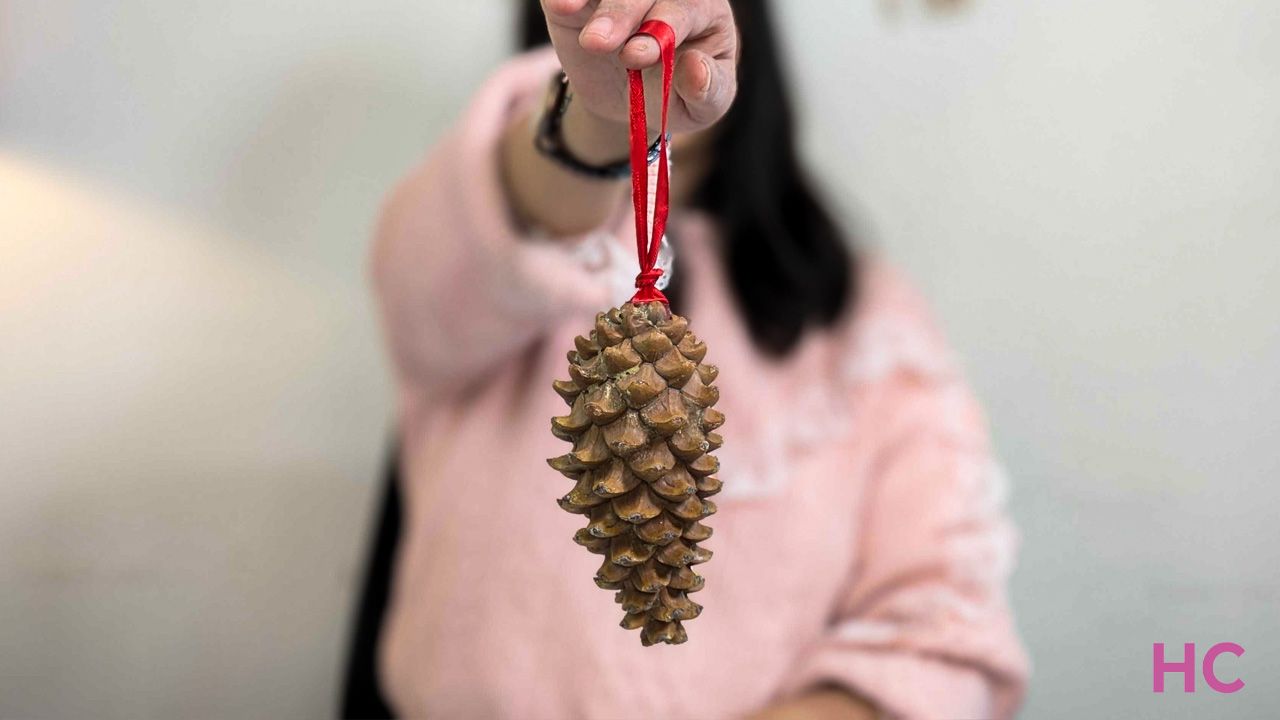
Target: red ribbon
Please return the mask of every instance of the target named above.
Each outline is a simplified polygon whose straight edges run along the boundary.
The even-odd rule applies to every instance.
[[[669,212],[669,181],[667,123],[675,56],[675,33],[669,25],[660,20],[649,20],[642,24],[636,34],[651,35],[660,45],[662,67],[663,89],[661,112],[661,134],[659,140],[659,167],[654,199],[655,205],[652,236],[647,238],[648,182],[648,133],[643,76],[640,70],[628,70],[630,90],[630,160],[632,176],[632,191],[640,272],[634,282],[638,290],[630,301],[635,304],[658,301],[669,305],[668,300],[655,284],[664,271],[655,267]]]

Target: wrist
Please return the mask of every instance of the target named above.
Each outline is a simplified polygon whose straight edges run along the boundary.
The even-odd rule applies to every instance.
[[[629,151],[627,123],[607,119],[592,112],[580,101],[570,100],[563,116],[562,128],[565,145],[573,155],[590,164],[602,166],[626,160]]]
[[[564,73],[559,73],[551,81],[544,110],[537,123],[534,144],[542,154],[576,173],[596,179],[622,179],[631,174],[630,123],[611,120],[592,112],[580,104],[573,102],[573,94]],[[647,161],[651,163],[658,160],[660,144],[656,141],[647,150]],[[572,143],[567,137],[572,133],[574,139]]]

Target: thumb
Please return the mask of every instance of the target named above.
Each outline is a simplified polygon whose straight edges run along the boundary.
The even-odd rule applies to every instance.
[[[731,63],[717,61],[706,53],[695,49],[688,49],[679,54],[675,70],[674,85],[676,94],[685,105],[689,118],[701,125],[708,125],[720,119],[730,107],[736,92],[736,80]]]

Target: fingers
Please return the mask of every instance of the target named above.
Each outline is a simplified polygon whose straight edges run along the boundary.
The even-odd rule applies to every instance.
[[[632,35],[654,5],[654,0],[600,0],[598,7],[587,22],[579,37],[579,43],[586,50],[599,53],[613,53]]]
[[[684,104],[689,117],[697,124],[710,124],[720,119],[732,104],[736,90],[735,66],[730,60],[718,60],[702,50],[690,49],[681,53],[678,59],[674,79],[675,93]]]
[[[579,84],[584,104],[599,87],[607,87],[615,101],[625,101],[625,94],[617,96],[618,64],[633,69],[646,69],[660,62],[660,48],[654,37],[635,33],[646,20],[660,20],[672,28],[677,49],[673,99],[677,104],[672,118],[674,130],[703,128],[724,116],[736,94],[737,35],[730,0],[540,0],[567,71]],[[573,43],[576,35],[578,49],[599,57],[599,61],[573,54],[564,42]],[[599,101],[602,116],[614,107],[605,101]],[[661,78],[646,72],[646,85]]]
[[[662,20],[673,29],[677,46],[692,38],[708,39],[715,57],[720,57],[719,47],[734,48],[732,11],[727,0],[543,0],[544,9],[553,23],[569,27],[580,27],[579,44],[587,51],[601,54],[617,52],[621,48],[619,59],[628,68],[644,68],[656,64],[660,58],[660,49],[654,39],[647,35],[635,35],[636,31],[645,20]]]
[[[660,20],[668,24],[674,31],[676,45],[680,46],[688,39],[716,33],[723,27],[726,34],[733,25],[728,3],[721,0],[698,0],[693,2],[677,0],[657,0],[644,20]],[[619,58],[625,66],[633,68],[646,68],[660,61],[660,49],[656,41],[650,36],[640,35],[631,38],[623,48]]]
[[[677,47],[689,37],[701,31],[705,26],[705,2],[698,2],[682,4],[671,0],[658,0],[644,20],[661,20],[671,27],[675,35],[675,43]],[[623,48],[620,59],[627,67],[642,68],[655,64],[660,58],[660,49],[656,41],[648,35],[639,35],[631,38]]]
[[[710,93],[714,71],[708,58],[701,52],[691,50],[683,52],[679,55],[676,67],[674,81],[675,91],[687,102],[701,102]]]

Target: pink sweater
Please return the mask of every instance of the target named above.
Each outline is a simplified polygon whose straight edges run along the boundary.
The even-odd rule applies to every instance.
[[[583,518],[563,512],[555,502],[570,482],[544,463],[566,449],[549,431],[549,418],[565,410],[549,383],[566,375],[565,353],[598,311],[626,300],[636,270],[626,207],[606,229],[564,242],[526,236],[511,223],[497,167],[496,144],[513,113],[539,98],[556,60],[549,52],[537,52],[512,60],[488,82],[454,130],[395,191],[385,210],[372,256],[373,273],[399,385],[405,527],[380,654],[382,683],[403,716],[444,718],[734,718],[823,683],[847,687],[895,716],[939,718],[1008,717],[1019,703],[1028,666],[1007,608],[1005,583],[1013,561],[1016,535],[1002,509],[1003,479],[991,456],[983,419],[918,296],[884,265],[868,259],[858,308],[834,329],[812,333],[786,360],[771,360],[754,350],[716,257],[719,238],[710,219],[690,212],[673,217],[672,236],[679,238],[676,272],[685,274],[685,314],[719,366],[724,445],[710,562],[698,568],[707,583],[696,599],[705,607],[682,646],[642,647],[636,634],[617,627],[620,615],[611,595],[591,582],[599,561],[570,540]]]

